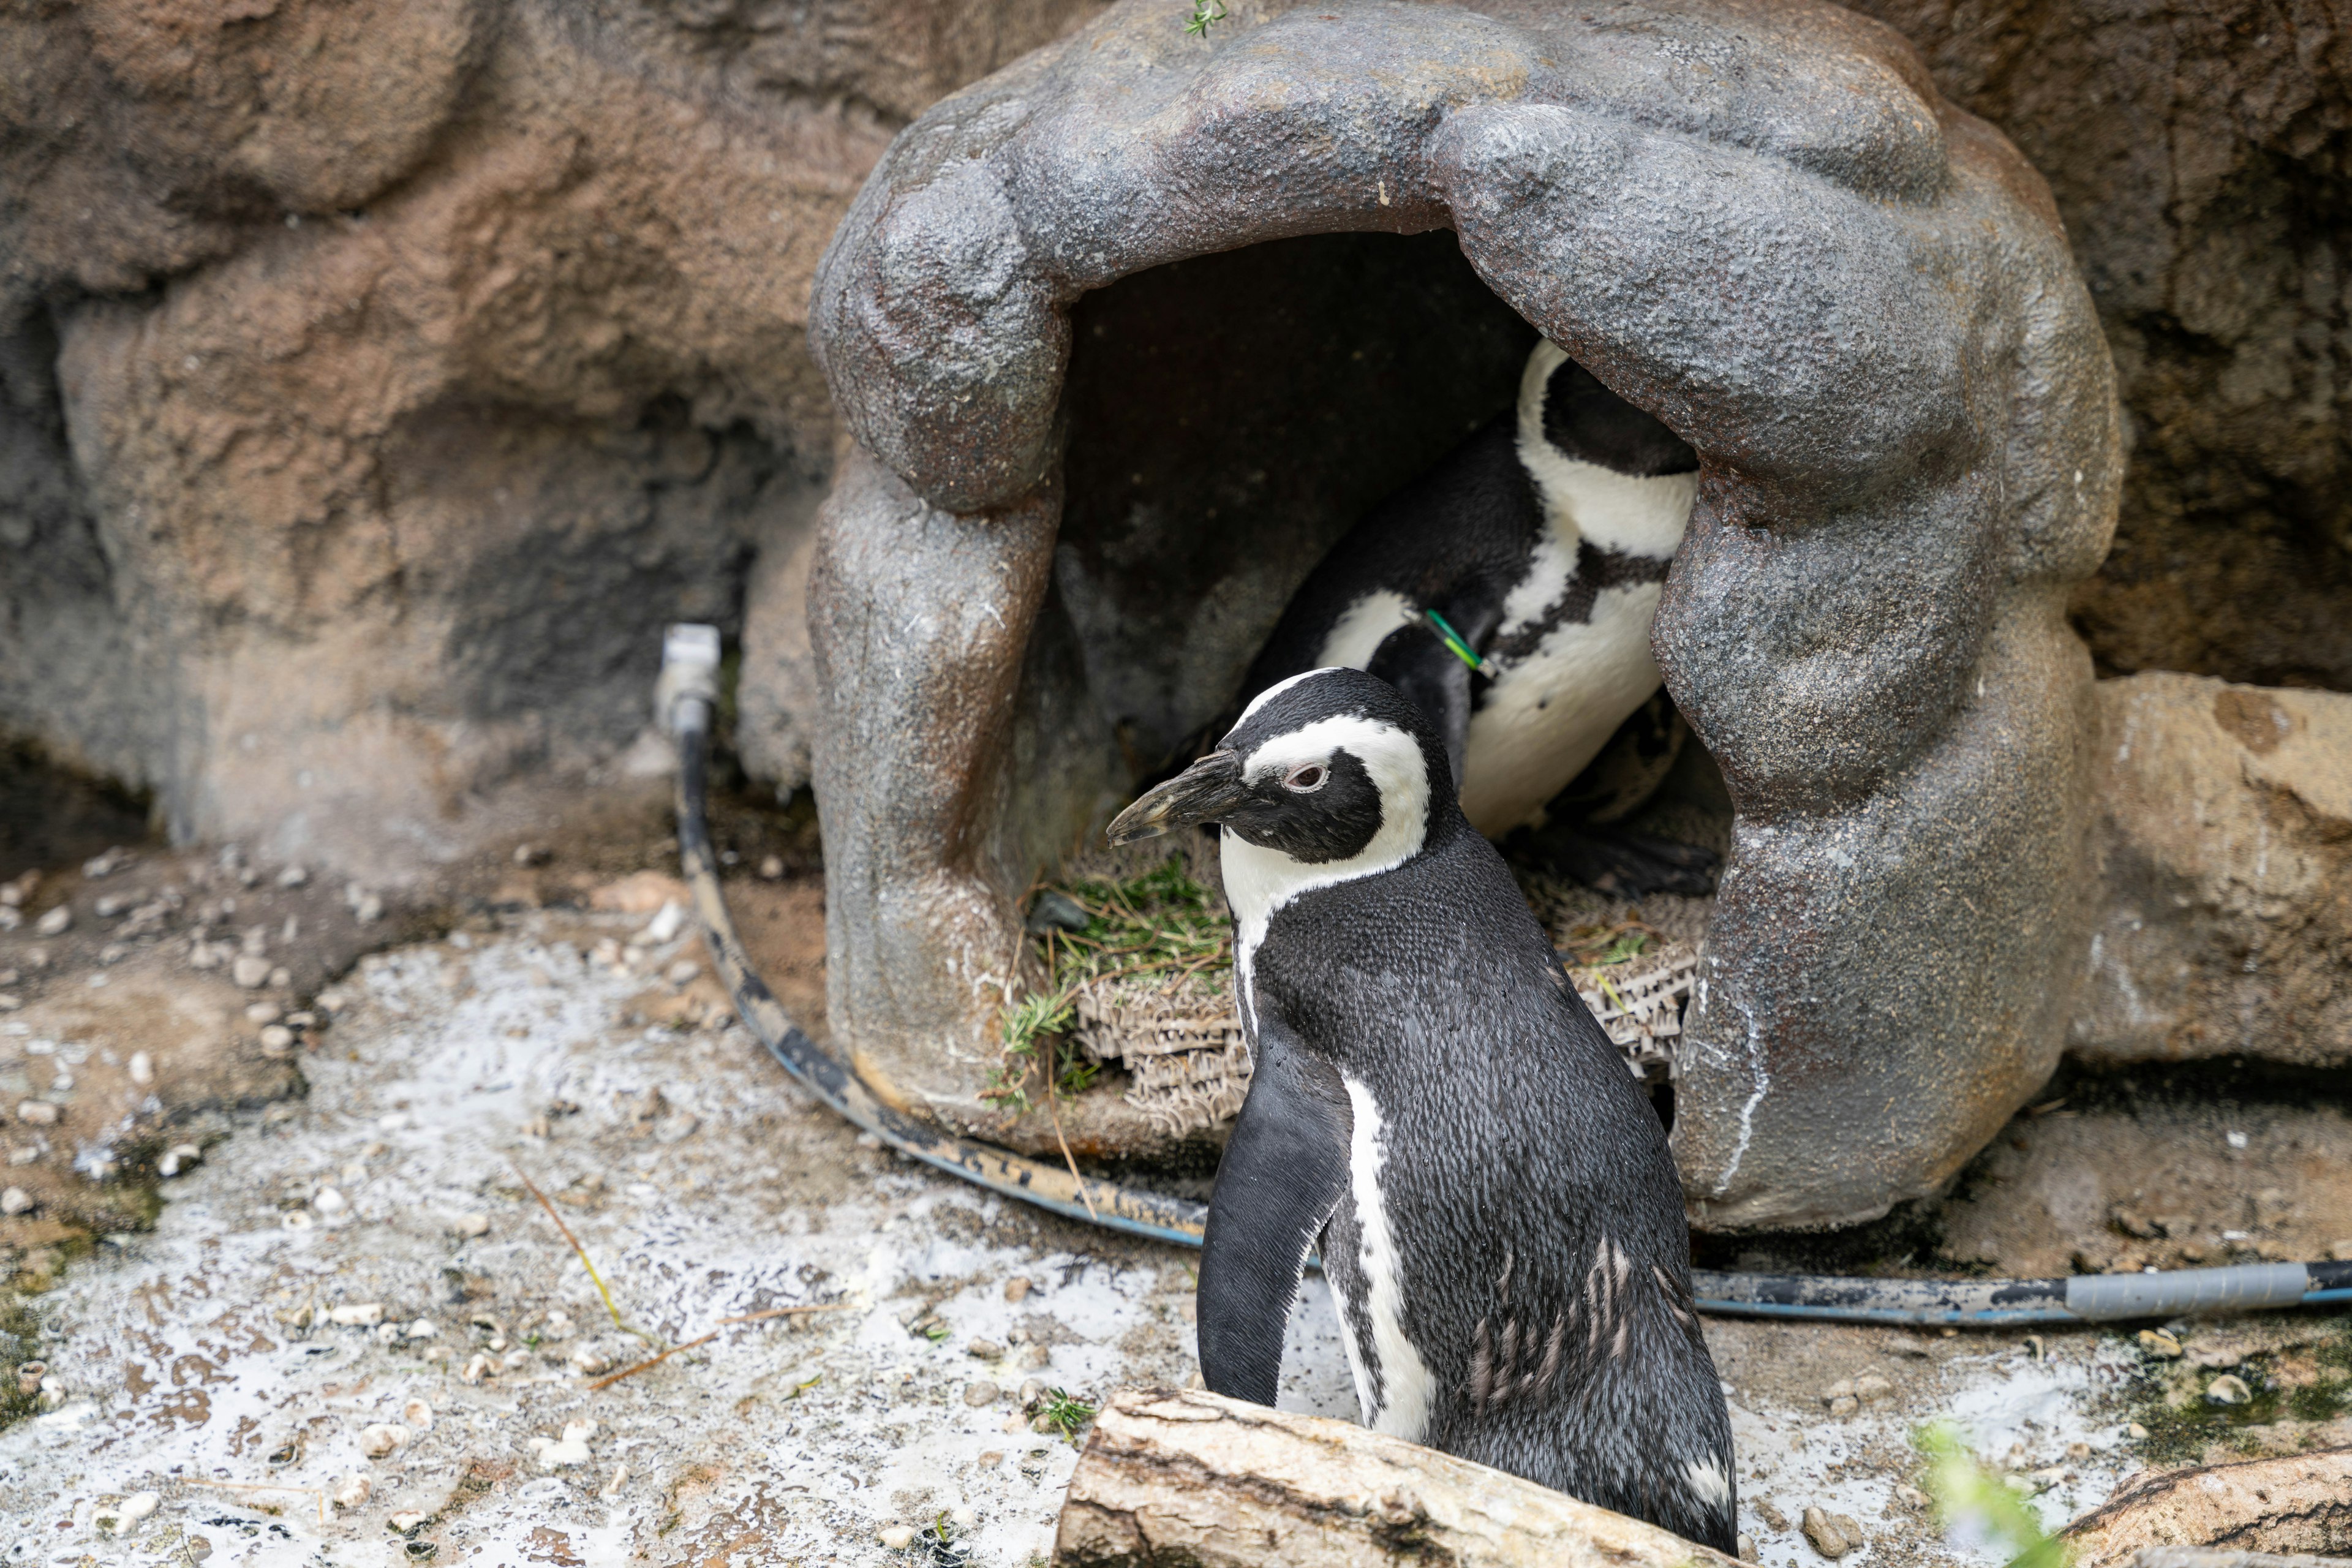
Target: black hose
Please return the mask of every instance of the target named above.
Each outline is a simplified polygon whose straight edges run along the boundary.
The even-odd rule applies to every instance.
[[[950,1133],[892,1108],[797,1026],[753,969],[729,915],[709,834],[706,803],[709,731],[713,701],[705,673],[690,668],[674,682],[678,640],[675,634],[666,653],[663,710],[678,745],[677,807],[681,865],[712,961],[746,1025],[777,1060],[831,1109],[904,1154],[999,1194],[1129,1234],[1194,1247],[1202,1244],[1207,1208],[1197,1202],[1094,1178]],[[1693,1272],[1698,1309],[1714,1315],[1778,1317],[1867,1323],[1984,1327],[2095,1322],[2305,1305],[2352,1303],[2352,1263],[2279,1263],[2048,1279],[1952,1281]],[[714,668],[718,639],[706,639]]]

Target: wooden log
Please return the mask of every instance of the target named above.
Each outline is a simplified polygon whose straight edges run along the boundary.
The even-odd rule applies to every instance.
[[[2124,1568],[2144,1547],[2221,1547],[2269,1553],[2352,1555],[2352,1448],[2336,1448],[2287,1457],[2171,1471],[2133,1483],[2065,1530],[2077,1568]]]
[[[1496,1470],[1338,1420],[1284,1413],[1198,1391],[1141,1389],[1115,1392],[1103,1408],[1072,1479],[1055,1541],[1056,1568],[1328,1568],[1392,1563],[1465,1568],[1740,1568],[1736,1560],[1671,1533]]]

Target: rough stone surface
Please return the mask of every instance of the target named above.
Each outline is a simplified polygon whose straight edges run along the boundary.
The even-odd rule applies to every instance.
[[[1100,706],[1118,658],[1088,646],[1085,696],[1015,669],[1056,543],[1074,302],[1133,273],[1251,244],[1332,230],[1452,231],[1481,280],[1515,310],[1692,442],[1705,465],[1700,500],[1654,637],[1669,689],[1725,772],[1740,818],[1712,935],[1675,1136],[1696,1218],[1706,1226],[1824,1225],[1866,1218],[1949,1177],[2053,1066],[2079,962],[2093,709],[2087,657],[2063,620],[2065,593],[2097,565],[2113,521],[2121,458],[2108,356],[2041,181],[1990,128],[1941,100],[1900,38],[1843,10],[1732,5],[1517,11],[1242,6],[1204,42],[1165,26],[1164,7],[1129,5],[940,106],[901,135],[861,193],[819,270],[811,328],[845,422],[871,458],[835,490],[812,596],[830,719],[817,773],[830,851],[875,857],[832,886],[832,1012],[840,1036],[953,1119],[985,1071],[1027,865],[982,862],[1008,829],[988,790],[1024,704],[1114,739],[1128,714]],[[1126,568],[1161,583],[1180,618],[1217,577],[1183,563],[1222,542],[1181,514],[1121,542]],[[1186,648],[1197,671],[1255,647],[1280,601],[1223,609],[1216,646]],[[909,752],[907,692],[951,691],[953,744]],[[1022,826],[1033,842],[1066,843],[1089,827],[1089,792],[1070,788]],[[1147,376],[1124,392],[1171,418],[1219,419],[1218,408],[1169,405]],[[1341,473],[1351,455],[1299,443],[1286,456],[1299,470]],[[1345,396],[1361,362],[1349,357],[1299,388]],[[1857,1106],[1900,1104],[1871,1141],[1848,1137]],[[921,852],[856,847],[879,826]]]
[[[2075,591],[2074,615],[2105,671],[2186,670],[2242,682],[2352,688],[2352,23],[2337,0],[2208,0],[2189,7],[2121,0],[1855,0],[1918,47],[1945,96],[1995,122],[2049,182],[2114,352],[2132,445],[2115,550],[2100,573]]]
[[[816,257],[863,174],[905,116],[1089,15],[1094,0],[660,5],[631,0],[375,0],[247,5],[103,3],[0,8],[0,721],[74,763],[152,791],[177,837],[248,836],[273,852],[395,878],[532,820],[551,795],[625,758],[643,724],[662,622],[690,617],[737,630],[752,552],[790,554],[829,467],[834,423],[804,341],[805,299]],[[792,737],[768,733],[763,742],[788,777]]]
[[[2087,957],[2089,977],[2067,1035],[2071,1052],[2092,1064],[2242,1054],[2310,1068],[2352,1066],[2352,695],[2240,686],[2189,676],[2149,674],[2098,685],[2105,756],[2096,843],[2106,894]]]

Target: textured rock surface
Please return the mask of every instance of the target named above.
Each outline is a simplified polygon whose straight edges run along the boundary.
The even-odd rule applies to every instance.
[[[1246,6],[1202,43],[1138,4],[944,103],[900,136],[856,203],[819,273],[811,329],[849,431],[905,488],[864,476],[835,492],[826,548],[889,561],[813,587],[813,617],[845,619],[822,640],[830,716],[818,789],[833,850],[880,825],[915,858],[831,883],[833,950],[880,955],[831,976],[834,1028],[951,1119],[972,1115],[1026,868],[988,858],[1005,831],[977,781],[1003,763],[980,738],[1025,702],[1099,736],[1135,727],[1117,645],[1084,636],[1087,701],[968,652],[982,584],[1015,637],[1038,606],[1062,491],[1064,380],[1080,295],[1171,261],[1318,231],[1450,229],[1493,292],[1694,444],[1705,465],[1700,501],[1662,607],[1655,645],[1673,695],[1721,763],[1741,817],[1697,1006],[1675,1138],[1697,1217],[1717,1226],[1834,1223],[1867,1217],[1952,1173],[2053,1065],[2080,951],[2092,711],[2088,660],[2062,619],[2065,592],[2097,564],[2111,529],[2120,462],[2107,354],[2040,182],[1989,128],[1942,103],[1899,38],[1841,10],[1730,5],[1479,13],[1357,5],[1331,12]],[[1186,507],[1149,526],[1151,470],[1133,468],[1122,562],[1162,588],[1164,621],[1202,627],[1228,538]],[[1280,603],[1234,602],[1183,657],[1202,673],[1255,647]],[[937,684],[955,690],[955,746],[910,754],[900,692]],[[1169,420],[1222,416],[1142,374],[1114,393]],[[1354,354],[1291,382],[1302,408],[1361,384]],[[1048,844],[1086,829],[1085,791],[1067,792],[1068,816],[1026,827]],[[1356,453],[1302,444],[1295,468],[1344,477]],[[1847,1137],[1858,1107],[1900,1106],[1874,1141]],[[1083,574],[1065,565],[1055,583],[1084,632]],[[1217,306],[1247,323],[1257,300],[1225,295]]]
[[[2112,345],[2133,443],[2115,550],[2102,571],[2075,593],[2074,612],[2105,670],[2179,669],[2244,682],[2352,687],[2352,13],[2338,0],[2212,0],[2185,7],[2122,0],[1855,0],[1916,44],[1946,96],[1995,122],[2049,182]]]
[[[789,558],[830,466],[833,422],[803,334],[810,274],[855,186],[904,116],[1089,14],[1087,0],[1005,0],[1002,5],[547,4],[535,0],[222,5],[102,3],[0,8],[0,721],[75,763],[152,789],[178,837],[246,837],[270,853],[329,858],[388,879],[530,821],[557,792],[623,757],[642,722],[661,622],[687,616],[736,628],[753,552]],[[752,714],[762,764],[788,778],[799,751],[775,703]],[[754,658],[790,661],[792,625],[755,638]]]
[[[2097,842],[2106,896],[2088,955],[2088,978],[2068,1034],[2071,1051],[2094,1064],[2242,1054],[2315,1068],[2352,1066],[2352,695],[2237,686],[2183,675],[2145,675],[2099,685],[2105,756]]]

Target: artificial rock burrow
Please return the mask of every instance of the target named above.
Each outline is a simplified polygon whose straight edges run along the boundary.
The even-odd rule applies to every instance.
[[[2083,961],[2094,706],[2088,658],[2063,619],[2066,592],[2097,565],[2114,522],[2121,457],[2109,358],[2042,181],[1991,129],[1940,100],[1907,46],[1886,29],[1833,7],[1749,5],[1238,7],[1204,41],[1137,2],[939,105],[893,142],[819,267],[811,333],[857,454],[821,519],[809,612],[827,723],[814,763],[830,857],[831,1026],[877,1079],[947,1121],[985,1129],[993,1021],[1022,948],[1016,900],[1033,872],[1220,705],[1341,512],[1437,454],[1475,416],[1475,362],[1528,341],[1470,303],[1460,344],[1361,305],[1387,268],[1452,287],[1461,272],[1693,444],[1703,485],[1653,639],[1670,690],[1722,768],[1738,815],[1687,1044],[1674,1137],[1695,1219],[1710,1227],[1843,1224],[1938,1186],[2053,1067]],[[1297,265],[1259,269],[1223,253],[1286,240]],[[1187,324],[1230,348],[1186,359]]]

